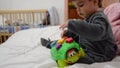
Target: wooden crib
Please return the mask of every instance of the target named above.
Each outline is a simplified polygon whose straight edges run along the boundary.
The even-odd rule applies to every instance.
[[[23,30],[33,28],[40,28],[44,27],[48,25],[48,19],[47,14],[48,16],[48,11],[46,9],[43,9],[39,10],[0,10],[0,44],[4,42],[14,33],[20,30]]]

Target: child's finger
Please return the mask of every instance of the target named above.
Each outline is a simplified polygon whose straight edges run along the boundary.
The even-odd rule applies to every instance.
[[[59,28],[63,30],[66,28],[66,24],[64,24]]]

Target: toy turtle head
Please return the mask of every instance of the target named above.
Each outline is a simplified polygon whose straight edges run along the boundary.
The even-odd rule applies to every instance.
[[[74,48],[71,49],[67,51],[67,56],[65,60],[63,60],[67,63],[74,63],[80,58],[80,54],[78,50]]]
[[[76,62],[79,58],[75,58],[79,56],[79,57],[85,55],[82,49],[79,44],[76,43],[73,39],[74,38],[61,38],[63,39],[59,40],[58,41],[51,49],[51,55],[52,59],[56,61],[59,60],[65,60],[68,64],[69,62],[72,63]],[[61,42],[60,43],[60,41],[61,41]],[[80,54],[80,52],[81,52],[81,53]],[[73,55],[75,56],[72,56]]]

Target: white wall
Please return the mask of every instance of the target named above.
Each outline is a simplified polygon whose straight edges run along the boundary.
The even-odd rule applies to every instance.
[[[13,9],[15,10],[18,9],[16,10],[20,9],[18,10],[24,9],[22,10],[27,9],[47,9],[51,7],[51,6],[55,6],[56,7],[59,14],[60,22],[61,23],[63,23],[64,19],[64,0],[0,0],[0,10],[4,10],[9,9],[7,10],[11,9],[12,10]]]

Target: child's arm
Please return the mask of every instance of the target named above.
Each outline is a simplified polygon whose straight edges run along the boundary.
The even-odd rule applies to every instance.
[[[94,20],[93,19],[92,23],[88,23],[88,22],[82,20],[78,20],[74,21],[73,19],[73,21],[69,21],[68,26],[68,30],[70,30],[77,34],[78,34],[86,38],[93,40],[100,40],[102,38],[103,40],[103,37],[106,33],[107,28],[106,30],[106,24],[109,25],[105,22],[104,18],[99,18]]]

